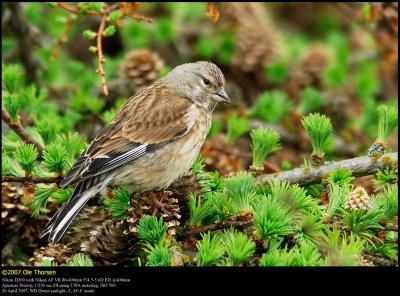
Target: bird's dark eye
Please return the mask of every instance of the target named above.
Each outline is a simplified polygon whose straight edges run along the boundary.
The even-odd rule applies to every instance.
[[[207,79],[203,79],[203,81],[205,85],[209,85],[210,83],[211,82]]]

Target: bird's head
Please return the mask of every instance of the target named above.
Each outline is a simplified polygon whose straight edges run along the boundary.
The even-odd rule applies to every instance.
[[[224,88],[225,80],[221,70],[216,65],[210,62],[200,61],[195,63],[189,63],[178,66],[171,71],[165,78],[165,79],[174,89],[179,95],[186,97],[191,100],[196,104],[207,109],[214,109],[217,102],[230,103],[230,99]]]

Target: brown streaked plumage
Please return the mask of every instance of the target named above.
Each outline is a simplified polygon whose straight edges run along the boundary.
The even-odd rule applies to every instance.
[[[73,195],[59,210],[47,224],[42,236],[49,234],[49,240],[56,243],[62,236],[74,218],[91,196],[104,189],[108,184],[127,186],[138,192],[166,188],[174,181],[186,173],[191,167],[201,147],[210,128],[212,112],[218,102],[229,102],[230,100],[223,88],[225,82],[223,75],[217,66],[209,62],[198,62],[183,65],[176,67],[166,76],[132,97],[123,105],[109,124],[103,128],[89,146],[80,156],[61,182],[61,186],[75,187]]]

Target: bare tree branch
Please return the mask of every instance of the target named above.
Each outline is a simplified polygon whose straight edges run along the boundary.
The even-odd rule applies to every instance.
[[[38,183],[46,183],[44,184],[54,183],[59,184],[63,178],[64,177],[30,177],[10,176],[3,176],[2,179],[2,183],[5,182],[14,182],[23,183],[27,182]]]
[[[2,119],[14,132],[18,134],[25,143],[32,144],[36,147],[39,153],[39,155],[41,155],[44,149],[42,146],[27,133],[19,121],[13,121],[6,110],[2,108]]]
[[[311,167],[309,168],[298,168],[288,171],[275,174],[263,175],[256,176],[255,184],[266,184],[276,178],[281,181],[287,181],[292,184],[299,184],[300,186],[304,186],[319,183],[330,172],[338,167],[347,168],[353,172],[353,176],[357,177],[375,174],[379,170],[383,170],[388,167],[397,166],[398,156],[398,152],[385,154],[378,159],[371,158],[367,156],[354,158],[346,160],[331,162],[318,168]]]

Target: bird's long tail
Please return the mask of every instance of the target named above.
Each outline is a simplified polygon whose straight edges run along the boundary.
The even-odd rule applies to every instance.
[[[78,184],[69,200],[63,204],[63,205],[52,218],[47,224],[45,228],[40,237],[42,237],[49,234],[49,241],[53,243],[57,243],[63,235],[73,220],[87,202],[89,198],[97,193],[101,190],[108,185],[108,182],[102,182],[90,187],[85,184],[88,180]]]

